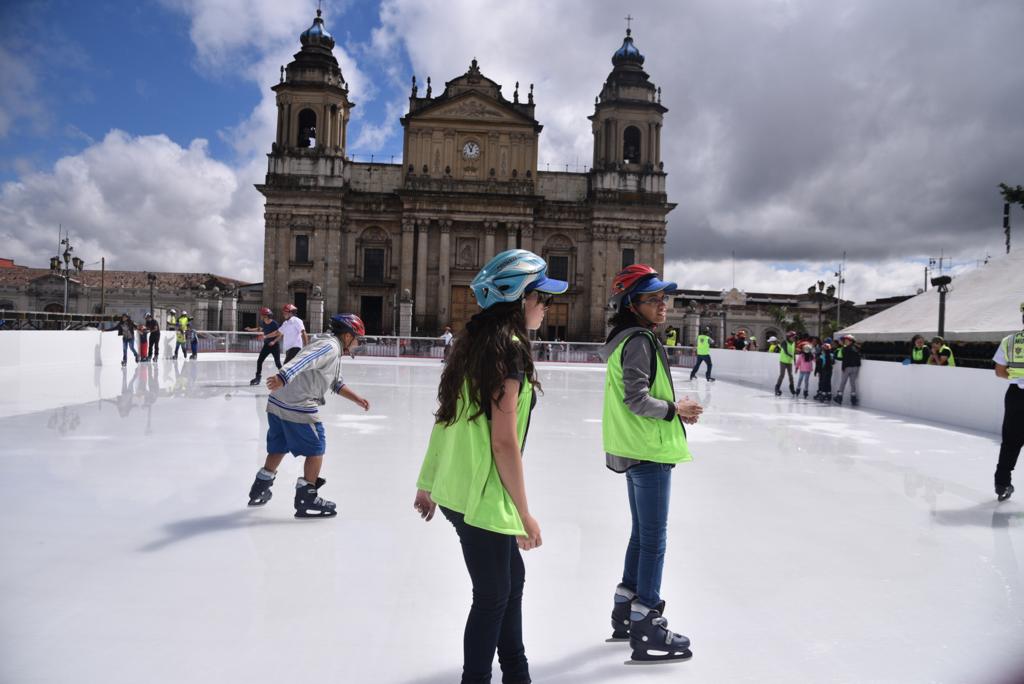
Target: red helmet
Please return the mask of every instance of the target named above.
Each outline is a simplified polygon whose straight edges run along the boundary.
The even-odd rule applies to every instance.
[[[621,270],[613,280],[609,303],[614,307],[619,305],[625,296],[635,289],[643,281],[652,278],[658,278],[658,273],[651,267],[644,264],[633,264]]]
[[[298,311],[297,307],[293,304],[289,303],[284,305],[282,310],[285,312],[289,312],[294,313]]]
[[[795,337],[797,336],[797,332],[792,330],[788,330],[786,334],[786,337]]]
[[[259,313],[263,316],[267,316],[268,317],[272,315],[272,311],[271,309],[267,307],[262,307],[264,308],[261,308]]]
[[[332,316],[330,320],[330,326],[333,333],[338,334],[344,332],[348,332],[358,336],[365,336],[365,325],[359,316],[355,314],[343,313]]]

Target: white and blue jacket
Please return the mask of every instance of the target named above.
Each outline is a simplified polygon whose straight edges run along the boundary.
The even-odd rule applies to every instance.
[[[272,392],[268,399],[267,412],[287,421],[298,423],[320,423],[319,407],[325,404],[325,394],[329,391],[336,394],[344,384],[341,374],[341,360],[342,350],[340,342],[334,335],[312,341],[277,373],[285,383],[284,387]]]

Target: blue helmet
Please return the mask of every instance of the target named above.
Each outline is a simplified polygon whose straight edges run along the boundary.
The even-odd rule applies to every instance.
[[[519,248],[502,252],[492,258],[476,276],[470,286],[480,307],[484,310],[498,303],[517,301],[527,293],[536,290],[551,294],[562,294],[568,289],[568,283],[546,277],[547,266],[545,260],[533,253]]]

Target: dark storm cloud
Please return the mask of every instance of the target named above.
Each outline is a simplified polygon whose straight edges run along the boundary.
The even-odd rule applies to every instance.
[[[1015,0],[983,2],[751,2],[663,5],[671,21],[641,22],[636,43],[648,54],[647,69],[662,87],[668,112],[663,145],[671,199],[680,205],[671,215],[667,258],[721,258],[735,251],[745,257],[769,259],[831,259],[844,249],[855,259],[883,259],[992,248],[1002,243],[998,182],[1024,183],[1024,4]]]

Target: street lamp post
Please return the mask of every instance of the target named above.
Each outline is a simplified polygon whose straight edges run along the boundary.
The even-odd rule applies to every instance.
[[[70,242],[69,236],[66,236],[60,240],[60,245],[64,247],[64,251],[60,255],[50,258],[50,268],[52,272],[62,278],[64,282],[63,313],[67,314],[69,306],[69,280],[73,269],[76,274],[80,275],[84,266],[83,260],[76,256],[72,256],[74,249]]]
[[[938,329],[937,333],[939,337],[944,337],[945,310],[945,299],[949,289],[948,287],[952,280],[950,276],[942,275],[931,279],[931,284],[939,289],[939,306]]]
[[[155,316],[154,307],[154,285],[157,279],[156,275],[150,272],[151,273],[147,273],[147,279],[149,286],[149,310],[151,314]]]

